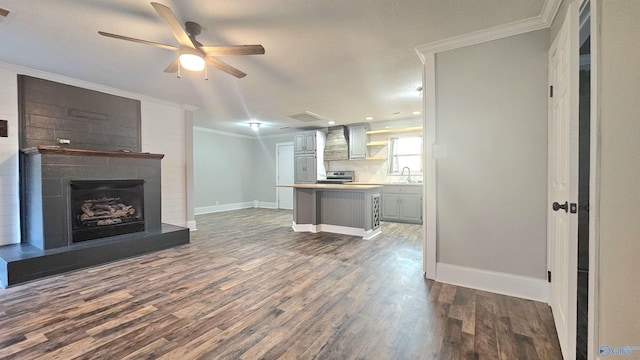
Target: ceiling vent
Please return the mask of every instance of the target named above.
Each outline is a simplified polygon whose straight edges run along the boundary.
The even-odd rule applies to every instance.
[[[306,111],[301,113],[289,115],[287,116],[302,122],[311,122],[318,121],[323,120],[321,121],[326,121],[327,119],[321,116],[316,114],[309,111]]]
[[[0,9],[0,24],[4,24],[8,23],[11,18],[13,18],[14,13],[9,10],[1,8]]]

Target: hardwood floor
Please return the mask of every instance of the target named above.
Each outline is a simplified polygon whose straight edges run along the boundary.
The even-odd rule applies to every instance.
[[[261,209],[247,209],[197,217],[198,231],[191,234],[191,244],[0,290],[0,357],[4,359],[138,359],[149,358],[174,359],[562,359],[550,309],[546,304],[443,284],[424,279],[421,268],[421,225],[383,223],[383,234],[369,241],[344,235],[295,233],[290,229],[292,212]]]

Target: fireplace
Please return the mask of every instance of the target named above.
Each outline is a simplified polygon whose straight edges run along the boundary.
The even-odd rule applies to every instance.
[[[89,240],[136,232],[145,231],[144,214],[144,180],[84,180],[82,181],[70,181],[70,215],[72,239],[73,243]]]

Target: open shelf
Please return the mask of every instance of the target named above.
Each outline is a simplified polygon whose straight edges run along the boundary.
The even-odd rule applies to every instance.
[[[388,141],[374,141],[367,143],[366,146],[386,146],[388,143]]]
[[[413,127],[400,128],[388,129],[375,130],[367,131],[366,133],[367,135],[380,134],[396,133],[407,132],[420,131],[424,128],[421,126],[415,126]]]

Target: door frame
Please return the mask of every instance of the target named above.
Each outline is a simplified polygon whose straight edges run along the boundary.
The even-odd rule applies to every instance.
[[[588,326],[587,339],[588,359],[594,359],[599,353],[600,344],[598,310],[599,306],[599,257],[600,239],[599,234],[600,212],[599,207],[600,185],[600,175],[599,110],[598,86],[599,80],[599,74],[598,70],[600,59],[599,53],[600,45],[600,22],[601,0],[580,0],[580,8],[588,1],[590,8],[591,65],[590,88],[590,156],[589,191],[589,273],[588,306]]]
[[[277,185],[279,185],[278,180],[279,182],[279,161],[280,163],[279,154],[279,150],[281,146],[291,146],[294,154],[294,163],[295,161],[295,148],[293,140],[292,142],[287,142],[277,143],[275,144],[276,148],[276,157],[275,155],[276,160],[275,167],[276,165],[275,174],[275,180],[276,188],[275,186],[276,198],[276,209],[280,209],[279,189],[278,189]],[[295,169],[293,175],[295,180]]]

